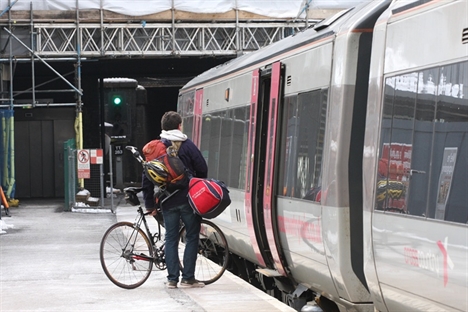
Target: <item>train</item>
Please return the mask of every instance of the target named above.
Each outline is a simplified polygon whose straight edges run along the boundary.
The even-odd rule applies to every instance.
[[[210,177],[224,181],[230,189],[231,205],[214,220],[226,235],[232,257],[231,270],[243,278],[300,311],[308,306],[326,311],[467,311],[468,275],[468,2],[464,0],[394,0],[390,1],[369,1],[348,9],[257,51],[245,54],[198,75],[180,89],[177,107],[183,118],[183,130],[200,148],[208,164]]]

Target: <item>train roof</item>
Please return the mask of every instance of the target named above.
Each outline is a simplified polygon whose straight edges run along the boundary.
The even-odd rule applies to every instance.
[[[354,21],[353,16],[365,16],[358,14],[362,11],[368,12],[373,11],[385,3],[389,4],[390,0],[385,1],[377,1],[369,3],[363,3],[358,6],[341,11],[333,16],[318,23],[304,30],[256,51],[238,57],[225,63],[208,70],[194,78],[181,88],[182,92],[198,85],[238,71],[253,65],[258,64],[304,45],[316,41],[335,35],[341,29],[351,21]]]

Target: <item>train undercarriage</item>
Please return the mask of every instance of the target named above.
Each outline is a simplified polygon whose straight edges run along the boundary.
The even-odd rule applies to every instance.
[[[296,285],[288,278],[281,276],[274,276],[268,274],[268,270],[263,270],[257,265],[237,255],[231,253],[228,270],[245,281],[298,311],[303,312],[340,312],[338,306],[332,301],[327,298],[320,295],[301,284]]]

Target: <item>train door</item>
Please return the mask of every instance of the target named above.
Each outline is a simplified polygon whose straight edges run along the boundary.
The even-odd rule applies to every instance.
[[[277,128],[280,122],[278,113],[281,99],[283,79],[281,62],[277,62],[266,68],[253,73],[252,86],[251,128],[249,132],[249,152],[251,162],[247,168],[246,205],[248,225],[255,250],[260,264],[272,270],[265,275],[274,276],[286,276],[285,266],[279,243],[275,197],[277,168],[276,163],[276,146],[279,132]]]

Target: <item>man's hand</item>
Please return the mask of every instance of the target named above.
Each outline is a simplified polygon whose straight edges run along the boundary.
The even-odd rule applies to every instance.
[[[156,208],[146,208],[146,210],[149,214],[150,211],[152,216],[156,216],[157,214],[158,213]]]

